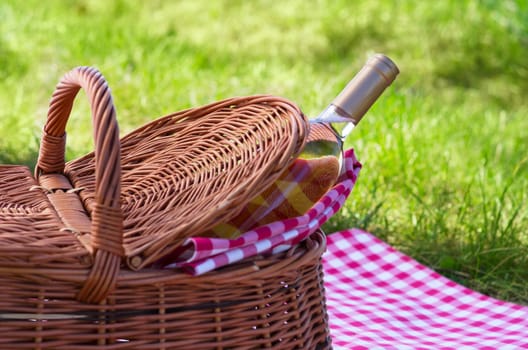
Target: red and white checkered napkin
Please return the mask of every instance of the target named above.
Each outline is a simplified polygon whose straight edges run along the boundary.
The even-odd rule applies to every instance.
[[[345,151],[344,158],[346,172],[339,180],[337,184],[318,201],[312,207],[307,213],[301,216],[271,223],[251,230],[234,239],[226,239],[202,237],[191,237],[178,249],[157,264],[168,268],[179,267],[193,275],[199,275],[229,264],[263,253],[277,253],[283,251],[300,242],[314,232],[325,222],[341,208],[356,182],[361,165],[357,160],[352,149]]]
[[[481,349],[528,349],[528,307],[513,304],[493,299],[461,286],[431,270],[399,252],[370,234],[359,230],[348,230],[328,235],[328,249],[323,258],[326,294],[330,327],[334,349],[454,349],[458,350]]]

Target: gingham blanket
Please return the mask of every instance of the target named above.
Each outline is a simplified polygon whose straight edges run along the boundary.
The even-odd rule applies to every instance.
[[[528,307],[513,304],[497,300],[460,286],[404,255],[367,232],[351,229],[328,235],[328,250],[323,257],[327,306],[334,350],[369,349],[396,349],[401,350],[444,349],[463,350],[528,349]],[[304,215],[262,226],[247,232],[235,239],[219,239],[204,237],[192,237],[179,250],[168,256],[168,261],[159,262],[165,267],[180,267],[195,275],[201,274],[257,254],[282,251],[301,241],[316,230],[341,207],[355,184],[361,166],[350,149],[345,154],[346,175]]]
[[[328,248],[323,258],[327,304],[334,350],[371,349],[450,349],[457,350],[528,349],[528,307],[508,303],[485,296],[455,283],[396,250],[367,232],[354,229],[328,235]]]

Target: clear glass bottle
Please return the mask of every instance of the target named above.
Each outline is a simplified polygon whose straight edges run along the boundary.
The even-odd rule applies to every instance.
[[[249,203],[245,210],[230,222],[221,224],[209,231],[204,235],[226,238],[234,238],[242,233],[259,226],[279,220],[302,215],[334,185],[344,168],[343,159],[343,146],[346,138],[381,94],[394,80],[400,72],[392,60],[381,54],[376,54],[370,58],[359,72],[346,86],[328,107],[318,116],[310,121],[310,132],[305,146],[302,152],[289,168],[284,171],[276,182]]]
[[[369,60],[326,109],[315,118],[310,120],[312,129],[317,129],[319,136],[313,135],[311,140],[310,137],[300,158],[309,159],[319,156],[329,155],[340,156],[345,140],[354,128],[360,121],[368,110],[385,90],[394,80],[399,73],[399,69],[391,59],[381,54],[375,54]],[[325,128],[316,124],[326,124]],[[332,130],[335,140],[332,143]]]

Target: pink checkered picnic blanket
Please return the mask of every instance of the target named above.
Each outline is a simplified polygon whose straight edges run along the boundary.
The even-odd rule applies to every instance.
[[[334,349],[413,349],[454,349],[458,350],[481,349],[528,349],[528,307],[500,301],[466,288],[444,277],[391,247],[369,233],[355,229],[328,235],[328,248],[323,258],[327,304]]]
[[[404,350],[437,349],[470,350],[513,349],[528,349],[528,307],[508,303],[488,297],[463,287],[422,265],[368,233],[357,229],[351,229],[329,235],[323,262],[328,313],[334,350],[367,349],[393,349]],[[247,232],[235,239],[191,238],[177,251],[159,264],[168,267],[180,267],[193,274],[198,275],[257,254],[282,251],[301,241],[316,230],[341,207],[355,184],[361,166],[350,149],[345,153],[346,174],[334,187],[303,216],[269,224]]]

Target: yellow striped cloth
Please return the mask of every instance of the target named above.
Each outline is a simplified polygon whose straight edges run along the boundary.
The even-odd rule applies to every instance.
[[[256,197],[251,200],[248,204],[235,218],[228,222],[219,224],[208,231],[199,235],[207,237],[234,238],[249,230],[262,225],[281,220],[302,215],[306,212],[336,183],[340,170],[340,163],[337,157],[330,155],[311,159],[296,159],[281,175],[278,180]],[[312,130],[308,142],[324,136],[316,136],[321,134],[319,127]],[[332,138],[335,143],[335,135],[326,133],[325,139]]]

